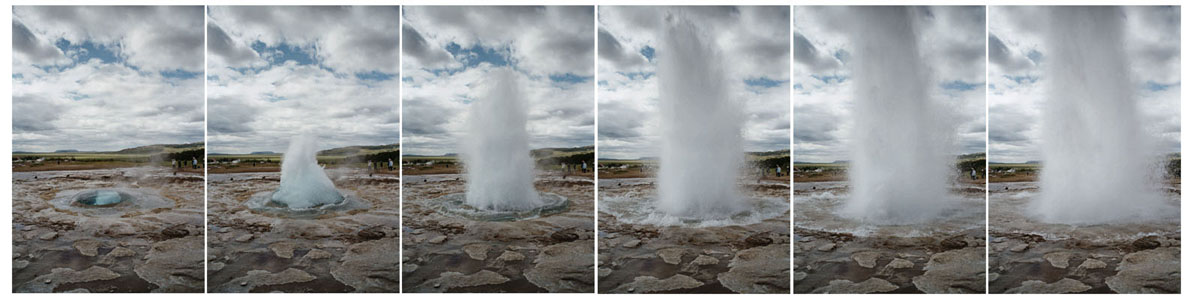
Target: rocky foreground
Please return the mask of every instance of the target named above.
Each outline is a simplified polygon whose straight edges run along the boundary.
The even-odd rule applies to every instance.
[[[104,170],[27,172],[13,173],[13,292],[202,292],[204,279],[203,269],[203,176],[191,174],[173,174],[168,169],[150,168],[125,168]],[[50,201],[79,191],[97,188],[130,188],[142,190],[169,199],[173,206],[146,210],[129,209],[115,214],[93,214],[85,209],[70,210],[54,206]]]
[[[481,221],[440,213],[437,199],[442,196],[464,192],[465,184],[461,175],[446,175],[404,176],[403,237],[403,293],[439,292],[520,292],[592,293],[594,273],[593,214],[593,180],[585,177],[538,176],[534,187],[539,191],[565,196],[570,202],[569,210],[557,214],[519,221]]]
[[[368,208],[329,212],[318,216],[290,216],[251,210],[245,203],[255,194],[278,189],[279,173],[211,174],[209,179],[208,274],[208,292],[398,292],[400,279],[398,201],[399,177],[391,175],[375,175],[343,170],[328,170],[329,175],[338,189],[352,193],[355,198],[368,204]]]
[[[1033,183],[994,183],[990,198],[992,227],[990,234],[989,279],[991,293],[1180,293],[1180,234],[1178,214],[1143,223],[1112,224],[1081,226],[1039,223],[1021,214],[1028,200],[1036,195],[1037,186]],[[1169,194],[1171,203],[1178,212],[1179,201],[1178,187],[1174,187]]]
[[[784,213],[755,224],[700,227],[668,226],[623,223],[611,214],[599,212],[600,237],[598,241],[599,261],[599,293],[789,293],[789,213]],[[655,186],[644,180],[605,179],[598,192],[603,197],[614,197],[630,194],[655,195]],[[787,197],[790,188],[783,184],[762,184],[745,187],[750,197]]]
[[[878,225],[840,217],[836,211],[849,199],[846,182],[806,182],[795,185],[795,233],[793,281],[795,293],[932,293],[984,293],[986,288],[985,277],[985,265],[984,192],[983,185],[965,184],[954,186],[952,197],[957,197],[958,202],[934,222],[903,225]]]
[[[984,229],[976,229],[950,236],[904,237],[858,237],[851,234],[804,230],[799,227],[796,231],[794,281],[795,293],[984,293]]]

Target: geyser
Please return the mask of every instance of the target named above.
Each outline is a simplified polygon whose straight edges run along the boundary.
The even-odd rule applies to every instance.
[[[1040,175],[1041,195],[1029,205],[1027,214],[1048,223],[1087,224],[1138,220],[1153,217],[1164,205],[1164,198],[1154,184],[1160,179],[1151,162],[1149,146],[1152,142],[1145,133],[1135,99],[1135,84],[1130,77],[1124,37],[1124,15],[1120,9],[1113,7],[1057,7],[1050,10],[1044,42],[1048,51],[1045,56],[1047,95],[1043,113],[1042,149],[1044,164]]]
[[[118,204],[133,196],[117,191],[111,190],[93,190],[80,193],[75,197],[75,202],[87,206],[112,206]]]
[[[721,219],[749,209],[737,188],[737,181],[744,159],[743,141],[741,129],[744,123],[741,102],[734,101],[726,89],[731,82],[724,77],[723,59],[710,40],[714,40],[684,17],[675,14],[666,17],[664,29],[659,33],[659,60],[657,69],[663,142],[658,175],[659,197],[657,209],[671,216],[686,219]]]
[[[306,209],[318,207],[323,205],[340,203],[345,199],[327,176],[322,167],[317,164],[316,153],[316,144],[313,137],[306,135],[301,135],[293,138],[283,158],[281,169],[281,182],[279,187],[271,196],[272,203],[294,209]]]
[[[533,162],[530,155],[529,136],[527,131],[528,107],[514,71],[509,69],[500,69],[489,72],[488,95],[470,104],[467,130],[462,145],[462,153],[466,168],[466,203],[476,209],[499,211],[527,211],[544,205],[533,185]]]
[[[849,170],[851,196],[839,211],[842,216],[876,224],[909,224],[935,220],[949,203],[948,190],[951,158],[948,154],[953,129],[938,117],[946,113],[941,105],[928,97],[929,71],[924,65],[918,46],[919,35],[916,26],[916,10],[904,7],[853,7],[851,13],[863,16],[845,28],[854,46],[850,62],[854,87],[852,115],[854,119],[853,148]]]

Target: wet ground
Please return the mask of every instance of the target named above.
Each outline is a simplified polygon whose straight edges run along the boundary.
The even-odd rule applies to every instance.
[[[403,292],[518,292],[593,293],[594,274],[593,178],[542,174],[535,179],[536,190],[566,197],[570,203],[567,210],[549,215],[512,221],[485,221],[442,213],[440,206],[444,196],[465,192],[464,176],[456,174],[404,176],[403,237]]]
[[[600,179],[598,190],[601,201],[599,207],[598,272],[600,293],[789,293],[789,211],[788,200],[789,186],[783,182],[743,180],[742,189],[753,211],[727,219],[687,223],[651,213],[656,191],[655,179],[650,178]]]
[[[166,168],[143,167],[77,171],[14,172],[13,177],[13,292],[203,292],[203,254],[203,174],[175,173]],[[99,207],[72,205],[73,196],[98,189],[115,189],[137,196],[118,205]]]
[[[1079,226],[1041,223],[1023,215],[1027,203],[1038,195],[1038,185],[1033,182],[991,183],[990,206],[990,264],[989,277],[991,293],[1180,293],[1180,228],[1179,217],[1180,195],[1178,183],[1159,193],[1166,193],[1175,214],[1160,216],[1156,219],[1131,223]]]
[[[838,216],[835,211],[849,198],[847,182],[836,181],[832,182],[794,182],[794,257],[793,280],[795,293],[985,293],[984,260],[984,190],[982,184],[962,184],[952,188],[956,205],[945,209],[939,220],[931,223],[906,225],[874,225]]]
[[[273,210],[255,210],[250,203],[254,195],[276,190],[279,185],[279,173],[248,173],[210,174],[208,184],[209,204],[208,243],[208,292],[398,292],[400,268],[399,255],[399,177],[391,175],[371,175],[361,170],[332,169],[326,171],[338,189],[348,197],[361,202],[338,209],[330,209],[314,215],[310,213],[288,214]]]

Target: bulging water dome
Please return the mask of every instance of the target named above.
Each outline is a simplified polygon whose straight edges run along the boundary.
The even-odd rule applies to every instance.
[[[88,206],[113,206],[119,204],[127,199],[132,199],[131,195],[117,191],[109,190],[96,190],[92,191],[88,191],[80,193],[76,196],[74,201],[76,203]]]

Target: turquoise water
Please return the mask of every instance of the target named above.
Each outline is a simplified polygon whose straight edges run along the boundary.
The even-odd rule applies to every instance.
[[[82,204],[96,206],[104,206],[116,204],[124,201],[124,196],[119,192],[107,190],[101,190],[87,193],[80,196],[77,201]]]

